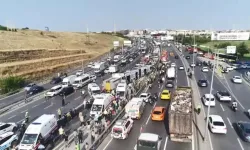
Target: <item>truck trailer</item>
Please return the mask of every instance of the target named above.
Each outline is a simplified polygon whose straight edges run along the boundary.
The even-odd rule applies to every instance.
[[[168,111],[169,127],[169,132],[171,141],[182,142],[192,142],[192,95],[192,91],[191,87],[177,87],[171,101],[170,107]]]

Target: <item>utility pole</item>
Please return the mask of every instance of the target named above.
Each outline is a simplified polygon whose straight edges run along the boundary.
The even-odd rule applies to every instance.
[[[194,40],[193,53],[193,65],[194,63],[194,56],[195,44],[196,44],[195,41],[195,33],[194,35]],[[194,64],[193,66],[193,75],[194,73]]]

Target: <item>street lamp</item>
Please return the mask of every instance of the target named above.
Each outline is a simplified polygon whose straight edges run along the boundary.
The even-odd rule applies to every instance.
[[[195,44],[195,34],[194,36],[194,40],[193,53],[193,65],[192,63],[193,72],[194,74],[194,56]]]
[[[207,135],[208,129],[208,121],[209,121],[208,117],[210,113],[210,106],[211,108],[210,104],[211,100],[212,96],[211,98],[213,87],[214,75],[215,71],[215,67],[218,63],[218,57],[217,59],[218,55],[218,49],[217,52],[215,55],[214,64],[212,73],[211,82],[209,96],[209,102],[206,118],[206,122],[205,126],[206,130],[205,128],[204,141]]]

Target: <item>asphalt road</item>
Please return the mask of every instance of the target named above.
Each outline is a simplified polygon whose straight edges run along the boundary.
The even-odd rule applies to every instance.
[[[234,123],[238,121],[248,121],[249,123],[249,119],[244,113],[250,106],[250,102],[248,98],[250,97],[250,89],[247,83],[239,84],[235,84],[231,82],[231,77],[235,75],[240,75],[240,73],[236,71],[231,72],[220,77],[217,75],[214,76],[214,81],[212,93],[214,94],[218,91],[227,91],[231,93],[232,98],[238,101],[238,108],[239,108],[237,112],[233,112],[230,107],[232,103],[223,103],[216,100],[216,106],[210,108],[210,114],[219,115],[222,117],[227,127],[227,134],[223,135],[210,133],[210,139],[209,136],[205,138],[211,140],[211,144],[214,150],[250,150],[250,144],[243,141],[241,139],[234,128]],[[210,89],[211,81],[212,77],[212,73],[211,69],[208,73],[201,72],[201,67],[196,66],[194,70],[194,75],[197,82],[200,79],[207,79],[209,83],[209,87],[199,87],[199,91],[200,96],[202,96],[209,93]],[[192,61],[192,55],[189,54],[183,49],[183,53],[185,56],[190,55],[191,59],[189,61],[188,59],[189,65]],[[205,107],[205,111],[207,114],[207,107],[203,106]],[[199,60],[195,57],[194,62]]]
[[[154,133],[160,135],[163,139],[161,145],[161,149],[164,150],[172,150],[176,149],[181,150],[191,150],[191,143],[182,143],[172,142],[168,137],[168,124],[167,120],[160,122],[158,122],[152,121],[150,115],[153,107],[156,106],[163,106],[168,107],[170,101],[166,101],[158,100],[154,106],[152,106],[148,104],[146,107],[141,119],[139,120],[135,120],[134,123],[132,130],[129,135],[128,139],[124,140],[120,140],[114,139],[109,135],[107,136],[103,142],[98,148],[98,150],[113,150],[117,149],[122,150],[133,150],[135,147],[137,139],[139,136],[142,128],[142,132],[147,132]],[[177,70],[175,85],[180,86],[188,86],[186,75],[184,71]],[[164,88],[165,87],[161,85],[159,89],[158,85],[157,80],[152,86],[152,88],[146,91],[152,94],[157,93],[158,93],[159,96],[161,92]],[[175,59],[172,57],[170,57],[171,62],[175,62],[177,66],[183,65],[180,59]],[[167,47],[168,50],[174,49],[171,47]],[[175,90],[170,88],[171,92]]]
[[[22,107],[19,107],[15,109],[11,110],[0,116],[0,120],[3,122],[13,122],[20,123],[23,121],[24,117],[26,111],[28,111],[30,116],[30,119],[33,120],[43,114],[57,114],[57,109],[61,107],[61,99],[62,99],[59,95],[55,97],[51,98],[46,102],[44,98],[42,98],[39,100],[28,103]],[[71,109],[77,106],[83,102],[83,97],[82,99],[80,90],[79,90],[74,93],[66,97],[65,101],[67,105],[63,107],[62,108],[62,113],[67,112]],[[122,71],[124,71],[132,68],[135,64],[139,62],[140,58],[141,57],[139,57],[129,64],[123,67],[122,66]],[[101,85],[103,80],[108,78],[111,76],[108,74],[101,79],[102,78],[97,78],[96,83],[100,85]],[[86,90],[86,86],[84,89]]]

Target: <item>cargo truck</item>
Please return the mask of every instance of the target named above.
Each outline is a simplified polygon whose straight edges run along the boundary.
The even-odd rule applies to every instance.
[[[192,142],[192,91],[191,87],[177,87],[171,101],[170,107],[168,111],[169,127],[169,132],[171,141],[182,142]]]

